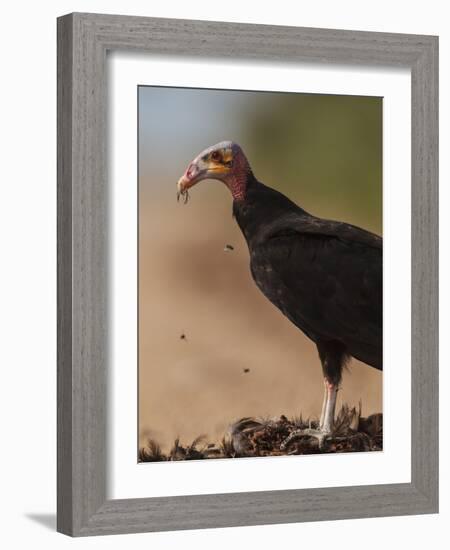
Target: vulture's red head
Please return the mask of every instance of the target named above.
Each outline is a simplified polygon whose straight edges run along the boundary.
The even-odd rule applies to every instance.
[[[245,195],[248,177],[252,173],[249,164],[240,146],[232,141],[223,141],[206,149],[197,156],[188,166],[184,174],[179,180],[177,184],[178,196],[184,196],[186,203],[188,196],[188,189],[200,181],[206,179],[215,179],[224,182],[230,190],[234,200],[240,201],[245,199]]]

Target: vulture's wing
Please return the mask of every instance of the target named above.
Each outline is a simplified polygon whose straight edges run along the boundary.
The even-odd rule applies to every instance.
[[[280,236],[284,233],[293,235],[298,234],[336,238],[340,240],[364,245],[382,250],[382,238],[377,235],[350,224],[342,222],[318,218],[305,213],[301,214],[294,212],[285,215],[281,218],[274,220],[271,224],[267,224],[259,234],[259,239],[264,240]]]
[[[290,214],[263,228],[252,249],[252,271],[256,282],[266,296],[282,310],[286,316],[315,340],[319,338],[342,341],[348,346],[351,354],[371,364],[381,363],[380,353],[382,341],[382,239],[373,234],[348,224],[320,219],[308,216]]]

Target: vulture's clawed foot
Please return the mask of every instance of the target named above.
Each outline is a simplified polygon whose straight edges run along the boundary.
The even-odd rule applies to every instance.
[[[321,450],[325,448],[327,440],[331,438],[331,431],[327,431],[319,429],[311,428],[307,428],[303,429],[295,430],[290,433],[288,437],[281,443],[280,448],[283,451],[287,450],[291,443],[296,440],[303,438],[313,438],[317,439],[318,443],[318,448]]]

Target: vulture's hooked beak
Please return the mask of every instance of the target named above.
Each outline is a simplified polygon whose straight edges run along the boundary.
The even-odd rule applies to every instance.
[[[185,204],[189,201],[189,196],[188,189],[207,176],[208,171],[206,167],[201,166],[201,159],[196,159],[191,162],[182,177],[178,180],[177,185],[177,200],[179,200],[181,195],[184,199]]]
[[[186,204],[189,198],[188,190],[199,181],[210,178],[224,181],[230,172],[232,165],[232,153],[231,146],[227,143],[223,142],[204,151],[191,162],[182,176],[177,183],[177,200],[183,197]]]

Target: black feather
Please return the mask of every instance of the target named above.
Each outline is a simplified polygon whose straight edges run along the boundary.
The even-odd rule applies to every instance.
[[[266,297],[317,345],[325,375],[333,382],[338,383],[346,360],[352,356],[382,371],[382,238],[374,234],[346,223],[318,218],[309,214],[279,192],[264,185],[250,175],[247,184],[245,200],[233,202],[233,213],[246,239],[249,248],[251,272],[256,284]]]

